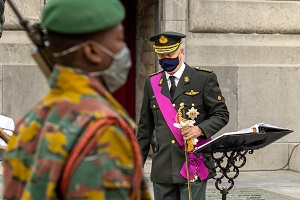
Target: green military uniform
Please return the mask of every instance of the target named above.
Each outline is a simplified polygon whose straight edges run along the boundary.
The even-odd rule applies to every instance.
[[[203,139],[209,138],[215,134],[226,125],[229,119],[229,114],[217,80],[216,74],[210,70],[202,68],[192,68],[186,64],[183,64],[184,70],[180,78],[173,98],[171,97],[166,77],[166,72],[162,71],[154,74],[147,78],[145,83],[143,100],[141,109],[140,118],[137,136],[145,163],[151,144],[153,149],[153,153],[151,173],[151,181],[155,183],[164,184],[184,184],[188,181],[179,174],[182,166],[185,161],[185,156],[183,150],[170,130],[162,113],[164,106],[159,106],[158,100],[154,94],[150,79],[154,76],[160,76],[159,87],[161,88],[160,93],[169,99],[177,111],[181,102],[185,103],[185,110],[193,108],[198,110],[199,114],[195,120],[195,125],[201,128],[204,134]],[[162,32],[160,39],[163,43],[162,37],[166,38],[170,41],[172,35],[164,35]],[[176,37],[173,43],[169,43],[167,47],[172,47],[172,45],[180,43]],[[157,50],[156,53],[162,53]],[[159,42],[156,43],[156,47],[159,43]]]
[[[150,199],[150,195],[143,177],[141,166],[142,165],[140,151],[134,132],[135,125],[133,121],[122,107],[106,89],[99,79],[80,69],[60,64],[56,64],[48,81],[50,90],[18,123],[13,136],[10,139],[4,157],[4,172],[5,176],[4,199],[50,200],[65,199],[82,199],[93,200],[97,199],[116,200],[130,199],[134,200],[145,199]],[[48,29],[57,33],[68,34],[93,33],[106,30],[110,27],[121,22],[125,15],[123,5],[117,0],[91,0],[87,1],[77,0],[50,0],[43,11],[42,25]],[[77,13],[81,9],[88,12]],[[114,14],[108,17],[107,13]],[[100,19],[105,16],[106,20]],[[84,20],[89,20],[89,24]]]

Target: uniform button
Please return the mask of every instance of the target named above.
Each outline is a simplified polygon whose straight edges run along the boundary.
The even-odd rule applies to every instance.
[[[175,140],[172,140],[171,143],[174,144],[175,144]]]
[[[173,107],[175,107],[175,104],[172,104]]]
[[[156,105],[153,105],[153,108],[156,108]]]

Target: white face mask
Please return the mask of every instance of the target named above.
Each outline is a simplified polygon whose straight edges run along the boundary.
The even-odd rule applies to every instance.
[[[100,76],[104,82],[108,90],[113,93],[114,92],[126,83],[129,71],[131,67],[132,62],[131,61],[130,52],[127,46],[125,44],[122,49],[114,55],[111,51],[111,54],[108,54],[112,56],[113,60],[112,64],[106,69],[101,71],[91,72],[88,74],[91,76]],[[98,47],[98,44],[95,44],[97,47],[104,51],[102,45]]]
[[[113,58],[113,60],[111,64],[107,69],[88,73],[88,75],[93,76],[100,76],[108,90],[112,93],[114,92],[126,83],[129,71],[131,67],[131,62],[130,51],[126,45],[124,45],[122,49],[118,52],[114,53],[102,45],[96,42],[91,43],[107,54]],[[86,43],[82,43],[61,52],[56,53],[52,53],[54,57],[58,57],[63,56],[78,50],[88,44]]]

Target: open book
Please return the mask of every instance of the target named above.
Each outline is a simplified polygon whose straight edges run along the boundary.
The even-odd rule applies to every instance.
[[[239,131],[233,132],[228,132],[223,134],[219,136],[207,143],[199,147],[194,150],[195,153],[206,153],[222,152],[236,150],[240,151],[245,150],[254,150],[262,148],[281,138],[290,133],[294,130],[287,129],[264,123],[258,123],[249,128],[243,129]]]

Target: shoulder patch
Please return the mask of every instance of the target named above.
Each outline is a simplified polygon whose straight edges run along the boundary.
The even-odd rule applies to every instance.
[[[162,70],[159,71],[149,75],[149,77],[156,75],[164,71]]]
[[[211,73],[213,72],[213,70],[205,68],[198,67],[194,68],[199,71],[205,71]]]

